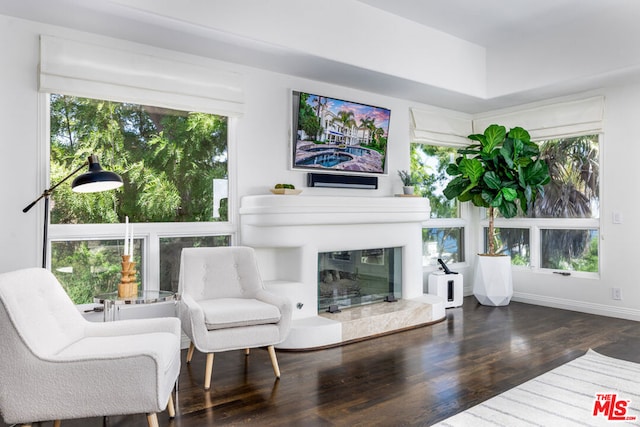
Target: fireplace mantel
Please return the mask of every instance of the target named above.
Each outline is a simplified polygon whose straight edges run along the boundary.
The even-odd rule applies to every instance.
[[[240,243],[256,248],[260,270],[268,290],[291,298],[294,305],[293,326],[289,337],[279,348],[298,349],[317,348],[387,332],[390,324],[394,329],[402,329],[444,319],[444,302],[424,293],[422,263],[422,225],[429,217],[429,199],[418,197],[368,197],[281,195],[256,195],[242,197],[240,209]],[[402,303],[394,307],[405,307],[405,313],[393,313],[387,306],[380,315],[366,315],[347,325],[343,318],[317,312],[318,292],[318,253],[322,252],[382,248],[397,247],[402,248]],[[367,314],[373,309],[364,309]]]
[[[288,225],[317,225],[340,224],[385,223],[418,222],[426,221],[429,217],[430,209],[428,199],[420,197],[370,197],[279,195],[260,195],[256,196],[245,196],[242,200],[240,212],[244,224],[264,227]]]

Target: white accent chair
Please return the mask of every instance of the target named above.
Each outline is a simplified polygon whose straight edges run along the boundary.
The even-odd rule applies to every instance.
[[[149,426],[158,426],[157,413],[167,408],[170,416],[175,416],[171,393],[180,371],[180,323],[178,318],[141,319],[102,323],[91,322],[84,319],[52,273],[40,267],[0,274],[0,340],[2,344],[2,356],[0,360],[0,411],[6,423],[29,425],[34,422],[53,420],[58,427],[61,419],[68,419],[146,413]]]
[[[266,291],[258,270],[254,250],[248,247],[232,246],[233,247],[186,248],[182,250],[179,283],[179,314],[183,329],[191,341],[186,360],[189,364],[195,348],[207,354],[204,383],[204,390],[210,389],[214,355],[217,352],[244,349],[247,356],[250,348],[267,347],[275,375],[279,379],[280,373],[274,347],[286,339],[291,326],[292,304],[289,299]]]

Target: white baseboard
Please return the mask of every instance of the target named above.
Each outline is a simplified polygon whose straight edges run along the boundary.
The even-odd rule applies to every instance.
[[[640,310],[623,307],[617,307],[603,304],[591,303],[573,300],[545,296],[518,292],[514,292],[513,301],[575,311],[592,314],[629,320],[640,321]]]

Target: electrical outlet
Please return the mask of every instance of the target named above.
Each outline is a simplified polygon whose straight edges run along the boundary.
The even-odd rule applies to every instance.
[[[613,212],[612,215],[612,223],[615,224],[622,224],[623,222],[623,216],[621,212]]]
[[[615,300],[620,300],[622,299],[621,294],[621,289],[619,288],[611,288],[612,294],[612,299]]]

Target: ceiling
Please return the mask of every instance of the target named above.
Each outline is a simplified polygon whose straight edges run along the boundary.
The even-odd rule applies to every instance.
[[[179,8],[201,11],[203,16],[219,7],[229,9],[229,0],[157,0],[97,0],[0,0],[0,14],[22,18],[147,44],[307,78],[470,113],[484,111],[597,89],[603,86],[640,81],[640,1],[632,0],[325,0],[329,7],[346,4],[361,10],[363,5],[384,14],[396,26],[411,21],[468,42],[486,49],[488,81],[492,73],[505,72],[502,67],[491,67],[493,60],[505,52],[532,51],[541,74],[553,72],[554,64],[544,64],[545,53],[558,46],[568,46],[561,51],[567,62],[582,63],[590,72],[567,73],[530,87],[512,88],[505,92],[486,96],[471,95],[403,76],[398,73],[376,70],[325,55],[317,55],[285,41],[277,43],[270,39],[212,24],[181,13]],[[251,17],[251,6],[265,0],[234,0],[233,6],[245,8],[247,17],[255,19],[256,27],[263,24],[258,16]],[[304,10],[293,10],[294,0],[273,0],[268,5],[275,7],[287,5],[293,23]],[[391,39],[394,35],[394,27],[386,31]],[[345,27],[345,37],[350,33]]]
[[[558,36],[568,37],[577,31],[584,22],[617,8],[623,13],[629,2],[614,0],[458,0],[358,0],[358,1],[421,24],[486,47],[500,46],[506,39],[525,39],[545,31],[559,31]]]

